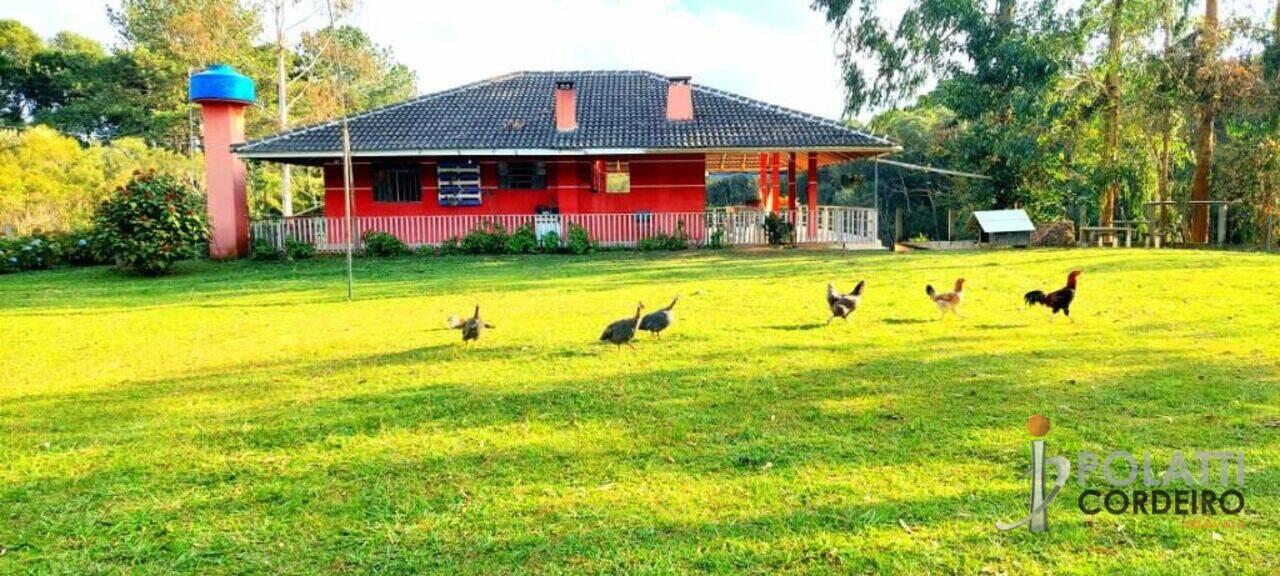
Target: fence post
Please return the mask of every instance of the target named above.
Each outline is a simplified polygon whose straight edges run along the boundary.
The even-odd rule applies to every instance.
[[[1218,217],[1217,244],[1220,247],[1225,245],[1226,235],[1227,216],[1228,204],[1224,203],[1220,205]]]
[[[1268,210],[1267,218],[1266,245],[1266,252],[1270,253],[1272,250],[1272,240],[1274,227],[1273,218],[1273,214],[1271,210]]]

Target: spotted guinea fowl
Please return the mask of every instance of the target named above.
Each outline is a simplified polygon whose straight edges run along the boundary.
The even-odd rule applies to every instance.
[[[837,292],[833,284],[828,283],[827,290],[827,302],[832,315],[827,322],[828,326],[836,317],[846,320],[858,307],[865,284],[865,280],[860,280],[850,294],[841,294]]]
[[[631,345],[631,341],[634,337],[640,320],[640,316],[644,307],[643,303],[638,303],[635,314],[633,317],[618,320],[610,324],[601,335],[600,340],[613,343],[619,347],[623,344]]]
[[[673,309],[681,296],[677,295],[667,307],[643,316],[639,325],[639,329],[643,331],[648,331],[652,333],[660,339],[661,332],[670,326],[674,320]]]
[[[463,342],[468,342],[474,340],[478,340],[483,330],[495,328],[496,327],[483,321],[480,317],[480,308],[477,304],[473,316],[461,323],[460,327],[462,334]]]

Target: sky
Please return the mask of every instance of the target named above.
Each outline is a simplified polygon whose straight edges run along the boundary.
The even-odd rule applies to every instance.
[[[809,9],[810,0],[360,0],[350,21],[367,30],[377,42],[392,49],[396,58],[417,71],[419,92],[431,92],[517,70],[643,69],[670,75],[690,75],[698,83],[827,117],[838,118],[842,112],[842,86],[831,32],[820,15]],[[61,30],[71,30],[113,45],[119,41],[106,16],[106,5],[117,5],[119,0],[0,0],[0,18],[18,19],[46,38]],[[324,25],[318,18],[311,25]]]
[[[842,117],[843,92],[832,33],[821,16],[809,8],[811,0],[357,0],[357,10],[348,18],[417,72],[419,92],[427,93],[518,70],[644,69],[670,75],[689,75],[699,83],[830,118]],[[119,41],[106,16],[107,5],[117,5],[119,0],[0,0],[0,18],[17,18],[47,38],[66,29],[112,44]],[[1274,0],[1221,0],[1221,16],[1269,13]],[[880,0],[880,15],[895,20],[909,0]],[[318,17],[305,24],[314,27],[325,25]]]

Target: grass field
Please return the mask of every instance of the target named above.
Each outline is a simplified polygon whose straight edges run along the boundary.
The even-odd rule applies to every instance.
[[[1077,250],[908,255],[801,252],[361,260],[356,302],[345,303],[341,261],[324,259],[294,264],[190,263],[170,278],[141,279],[98,268],[0,276],[0,454],[0,573],[258,574],[363,571],[393,573],[744,573],[1276,573],[1280,568],[1280,265],[1275,257],[1190,251]],[[997,532],[992,524],[1024,514],[1028,466],[1026,418],[1036,412],[1052,419],[1051,454],[1122,449],[1167,458],[1174,450],[1245,450],[1247,510],[1239,525],[1199,528],[1171,516],[1086,516],[1075,508],[1081,489],[1072,481],[1051,510],[1051,533]],[[605,323],[630,314],[637,300],[663,306],[680,291],[676,326],[660,341],[645,337],[621,350],[595,342]],[[1073,267],[1084,269],[1072,324],[1021,306],[1020,294],[1034,288],[1057,289]],[[826,281],[848,290],[857,278],[869,279],[862,308],[850,322],[824,326]],[[967,278],[965,318],[937,322],[923,285],[948,286],[960,274]],[[496,328],[468,349],[443,324],[478,301]]]

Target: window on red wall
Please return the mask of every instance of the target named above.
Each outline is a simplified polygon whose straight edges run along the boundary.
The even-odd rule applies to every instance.
[[[546,162],[522,161],[515,162],[498,162],[498,188],[509,190],[541,190],[546,189]]]
[[[421,179],[421,170],[419,166],[411,164],[375,164],[372,169],[373,183],[373,194],[375,202],[401,203],[406,202],[420,202],[422,198]]]
[[[598,160],[593,163],[592,191],[610,193],[629,193],[631,188],[631,182],[629,162],[625,161],[616,161]]]

